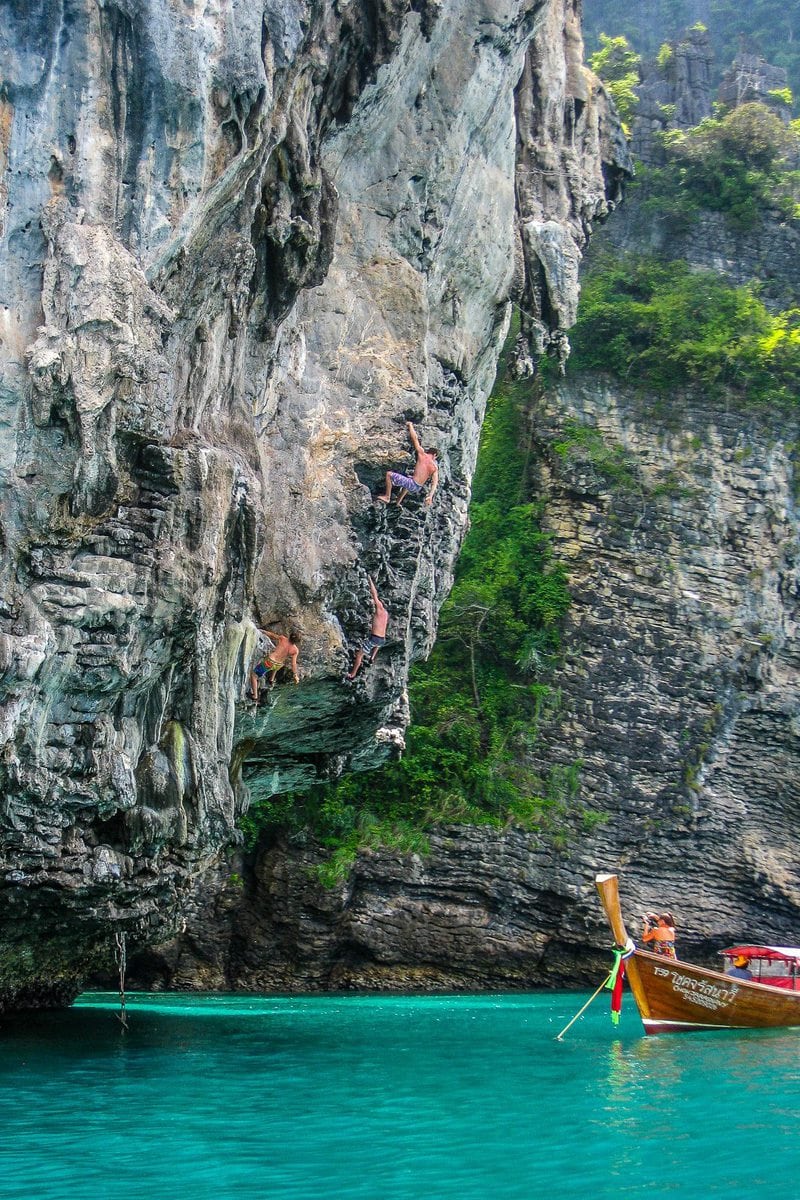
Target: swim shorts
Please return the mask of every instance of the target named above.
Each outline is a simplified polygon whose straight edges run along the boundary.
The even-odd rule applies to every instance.
[[[411,477],[397,472],[390,472],[390,478],[393,485],[399,488],[404,488],[411,494],[418,494],[422,489],[422,485]]]
[[[253,669],[253,673],[259,678],[261,677],[270,671],[276,671],[284,665],[283,663],[279,664],[274,663],[269,659],[267,658],[258,663]]]
[[[373,649],[377,649],[385,644],[386,638],[370,633],[365,639],[361,648],[364,653],[370,653]]]

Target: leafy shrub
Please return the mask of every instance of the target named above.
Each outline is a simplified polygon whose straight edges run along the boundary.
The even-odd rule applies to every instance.
[[[605,83],[618,111],[626,136],[630,136],[630,124],[639,101],[635,90],[639,82],[639,70],[640,56],[633,51],[625,36],[610,37],[601,32],[600,37],[601,48],[589,57],[589,66]]]
[[[598,259],[584,281],[577,325],[572,333],[574,367],[608,371],[623,379],[663,393],[676,388],[732,389],[753,403],[796,404],[800,393],[800,309],[771,315],[751,287],[733,287],[711,272],[694,272],[682,261],[668,262],[645,256],[618,256]]]
[[[665,71],[669,65],[674,59],[674,50],[672,46],[669,42],[664,42],[660,47],[656,59],[658,65],[661,70]]]
[[[767,94],[779,102],[791,108],[793,104],[793,95],[791,89],[787,87],[782,89],[771,89]]]
[[[666,158],[665,167],[658,178],[664,193],[673,199],[681,193],[697,207],[725,213],[733,225],[743,229],[755,227],[763,211],[797,195],[796,180],[790,167],[800,151],[800,139],[791,127],[787,128],[776,113],[761,103],[751,103],[740,106],[720,118],[708,118],[692,129],[667,131],[662,136]]]

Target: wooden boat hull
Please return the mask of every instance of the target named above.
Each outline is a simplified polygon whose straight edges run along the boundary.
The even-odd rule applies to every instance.
[[[635,948],[626,931],[619,901],[617,876],[599,873],[596,878],[596,886],[618,948],[629,952],[625,959],[626,977],[638,1008],[645,1030],[649,1034],[717,1029],[752,1029],[800,1026],[800,992],[741,979]]]
[[[800,1026],[800,993],[734,978],[727,975],[637,949],[626,962],[626,976],[638,1008],[646,1033],[684,1032],[711,1029],[737,1029]]]

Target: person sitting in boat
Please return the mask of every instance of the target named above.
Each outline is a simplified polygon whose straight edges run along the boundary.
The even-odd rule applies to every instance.
[[[733,965],[727,970],[726,974],[732,977],[748,980],[753,980],[753,974],[750,968],[750,959],[744,955],[737,955],[733,960]]]
[[[671,958],[676,959],[674,918],[671,913],[667,912],[661,914],[649,913],[645,915],[642,939],[645,943],[653,943],[649,948],[651,952]]]

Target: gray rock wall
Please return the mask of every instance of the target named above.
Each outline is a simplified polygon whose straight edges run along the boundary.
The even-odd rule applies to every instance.
[[[628,876],[629,912],[667,906],[678,916],[684,953],[708,958],[738,937],[794,944],[800,911],[800,874],[796,862],[800,765],[798,731],[798,512],[795,474],[798,425],[796,413],[759,411],[727,397],[688,396],[658,397],[639,394],[608,381],[586,378],[552,392],[538,424],[549,525],[557,554],[568,562],[573,604],[567,632],[569,651],[558,677],[562,701],[543,737],[544,757],[554,763],[581,762],[581,797],[602,822],[587,841],[599,866],[610,861]],[[577,424],[594,430],[594,443],[579,445],[572,432]]]
[[[159,946],[134,961],[135,979],[148,985],[307,989],[323,987],[492,988],[599,983],[609,962],[609,937],[592,882],[597,870],[619,869],[624,910],[635,936],[644,910],[669,907],[677,918],[680,955],[718,967],[720,949],[744,938],[796,945],[800,928],[800,791],[798,604],[800,525],[797,479],[798,415],[791,407],[769,410],[740,394],[654,393],[597,374],[577,375],[568,363],[565,380],[545,392],[531,384],[530,430],[536,485],[556,558],[566,563],[573,603],[564,633],[565,654],[534,738],[529,765],[551,780],[574,781],[538,831],[450,828],[438,831],[425,858],[362,853],[345,885],[325,892],[313,874],[325,851],[298,836],[261,846],[250,871],[234,861],[219,875],[216,906],[193,900],[186,937]],[[741,283],[757,281],[770,304],[797,305],[796,229],[769,211],[752,231],[732,231],[721,214],[703,213],[680,237],[670,236],[632,192],[589,249],[658,252]],[[698,74],[680,68],[687,87]]]
[[[713,52],[708,34],[704,28],[695,25],[672,43],[665,43],[669,48],[665,61],[645,60],[640,65],[641,81],[636,90],[637,100],[631,143],[631,148],[636,161],[651,165],[662,161],[663,153],[658,136],[666,130],[691,128],[712,114],[713,91],[712,86]]]
[[[143,986],[305,990],[320,988],[494,989],[598,983],[608,965],[610,937],[592,883],[597,870],[619,870],[624,908],[635,937],[644,911],[669,907],[677,917],[680,955],[718,967],[720,949],[743,938],[794,945],[800,917],[800,874],[796,852],[800,815],[800,721],[798,636],[800,547],[795,457],[800,430],[796,414],[751,411],[703,396],[658,398],[594,377],[569,377],[531,410],[539,485],[556,557],[566,563],[573,602],[564,636],[565,654],[533,744],[531,766],[554,779],[573,772],[577,784],[536,831],[451,827],[436,832],[426,857],[363,851],[345,882],[327,891],[315,875],[327,852],[301,835],[261,845],[252,865],[234,858],[189,904],[187,934],[133,959],[131,980]]]
[[[162,938],[179,920],[184,899],[235,835],[235,821],[250,799],[376,763],[402,745],[407,665],[428,652],[464,529],[481,417],[509,316],[509,295],[537,278],[537,343],[561,340],[575,306],[576,261],[593,220],[606,215],[626,163],[603,92],[581,67],[578,0],[446,0],[415,3],[232,2],[203,12],[172,0],[10,5],[0,33],[0,541],[0,624],[3,1003],[63,1000],[124,931],[132,943]],[[259,622],[302,627],[302,683],[282,690],[273,708],[247,711],[243,703]],[[370,500],[386,469],[409,462],[406,419],[441,453],[442,485],[432,509],[377,510]],[[392,611],[391,643],[367,681],[345,689],[341,675],[368,620],[368,570]],[[517,165],[519,138],[537,146],[553,167],[547,182]],[[548,102],[515,111],[515,89],[527,61],[527,86]],[[526,202],[518,217],[514,189],[526,177]]]

